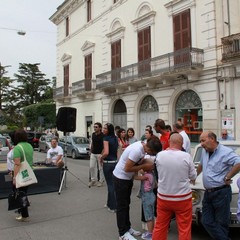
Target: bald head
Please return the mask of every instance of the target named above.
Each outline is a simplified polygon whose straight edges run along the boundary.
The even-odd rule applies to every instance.
[[[179,133],[175,133],[171,135],[169,141],[170,148],[176,148],[180,150],[182,149],[183,142],[183,138]]]

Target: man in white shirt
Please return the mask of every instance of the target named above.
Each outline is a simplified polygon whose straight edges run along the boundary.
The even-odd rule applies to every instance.
[[[191,154],[191,145],[190,140],[187,134],[183,128],[183,124],[182,123],[178,121],[179,122],[176,122],[173,126],[174,131],[178,132],[183,138],[183,143],[182,148],[183,146],[184,150],[190,154]]]
[[[169,142],[170,146],[164,151],[158,153],[156,159],[156,165],[158,176],[157,212],[157,217],[153,233],[152,240],[160,240],[167,239],[169,225],[173,214],[175,214],[179,233],[179,239],[191,240],[192,209],[192,191],[190,185],[190,181],[194,182],[197,176],[197,173],[194,166],[191,155],[189,153],[182,151],[183,138],[179,133],[175,133],[171,135]]]
[[[133,177],[135,173],[142,169],[143,171],[152,170],[154,167],[153,163],[141,163],[140,160],[144,159],[146,152],[150,155],[154,155],[158,153],[162,149],[159,137],[153,137],[146,143],[139,141],[132,144],[127,147],[122,154],[113,172],[113,178],[115,191],[116,195],[117,209],[117,222],[119,234],[119,240],[137,240],[132,236],[137,236],[141,235],[141,232],[134,230],[131,226],[129,211],[130,209],[130,202],[131,194],[133,183]]]
[[[63,150],[61,146],[58,146],[58,139],[57,137],[53,137],[51,140],[51,148],[48,150],[47,155],[47,162],[48,164],[52,164],[58,166],[59,166],[62,161],[63,155]]]

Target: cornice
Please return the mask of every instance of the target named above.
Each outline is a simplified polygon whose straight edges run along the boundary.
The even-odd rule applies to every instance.
[[[56,25],[57,25],[73,12],[86,1],[84,0],[65,0],[62,5],[60,5],[57,9],[57,10],[49,19]]]

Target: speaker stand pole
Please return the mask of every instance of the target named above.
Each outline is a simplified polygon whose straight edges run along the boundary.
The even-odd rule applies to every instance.
[[[67,172],[71,174],[73,176],[78,180],[81,182],[80,178],[79,178],[70,171],[68,170],[67,163],[67,136],[70,134],[65,132],[64,131],[65,140],[64,155],[64,165],[65,165],[63,169],[63,173],[61,182],[60,187],[58,193],[60,196],[62,189],[64,183],[65,189],[67,186],[66,187],[67,178]]]
[[[66,189],[67,173],[68,169],[67,164],[67,136],[70,134],[65,132],[64,133],[65,139],[64,154],[64,165],[62,178],[60,186],[58,193],[60,195],[63,185],[64,183]]]

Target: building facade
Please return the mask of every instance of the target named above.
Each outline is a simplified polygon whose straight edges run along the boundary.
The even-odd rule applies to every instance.
[[[186,131],[193,142],[199,142],[199,136],[203,130],[212,130],[218,134],[225,127],[234,138],[240,139],[238,123],[240,119],[239,93],[240,83],[240,0],[174,0],[170,1],[146,0],[133,1],[129,0],[65,0],[57,9],[50,19],[57,27],[57,84],[54,95],[58,107],[73,107],[77,109],[77,125],[76,134],[85,136],[89,136],[92,131],[92,124],[98,121],[103,123],[110,122],[125,128],[134,127],[137,138],[142,135],[147,124],[153,125],[155,119],[160,118],[164,119],[166,123],[171,125],[179,119],[183,122]]]

